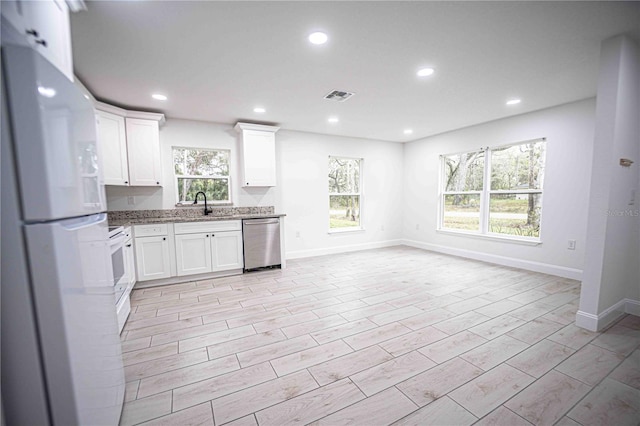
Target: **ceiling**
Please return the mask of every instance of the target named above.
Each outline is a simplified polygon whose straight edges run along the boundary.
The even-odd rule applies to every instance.
[[[88,1],[88,10],[71,16],[75,73],[99,100],[129,108],[163,112],[169,117],[233,124],[238,121],[276,124],[285,129],[402,142],[595,96],[596,90],[600,41],[623,32],[640,42],[640,2],[335,2],[320,2]],[[342,103],[322,99],[333,89],[355,92],[355,96]],[[324,31],[330,39],[323,45],[312,45],[306,37],[314,31]],[[436,69],[432,76],[420,78],[415,72],[426,66]],[[151,93],[166,94],[168,101],[152,100]],[[506,106],[507,99],[520,98],[521,104]],[[339,123],[328,123],[330,115],[339,118]],[[263,114],[252,111],[257,106],[267,109]]]

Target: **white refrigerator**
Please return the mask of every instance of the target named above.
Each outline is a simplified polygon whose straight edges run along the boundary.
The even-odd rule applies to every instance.
[[[78,88],[44,58],[28,47],[2,45],[1,203],[1,359],[2,405],[7,425],[115,425],[119,422],[124,396],[124,375],[117,321],[104,192],[100,174],[93,107]]]

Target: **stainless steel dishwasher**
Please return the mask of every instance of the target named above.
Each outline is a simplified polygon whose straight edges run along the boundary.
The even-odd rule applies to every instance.
[[[267,218],[263,219],[246,219],[242,220],[243,226],[244,260],[244,267],[245,271],[264,267],[281,266],[280,222],[279,218]]]

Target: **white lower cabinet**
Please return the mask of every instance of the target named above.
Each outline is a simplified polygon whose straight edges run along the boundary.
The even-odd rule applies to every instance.
[[[171,255],[168,226],[164,224],[158,225],[143,225],[135,226],[134,228],[137,277],[138,281],[143,281],[167,278],[171,277]]]
[[[175,236],[177,268],[177,273],[179,276],[212,272],[211,241],[210,234],[184,234]]]
[[[217,232],[211,240],[212,251],[212,271],[220,271],[243,268],[243,246],[242,231],[228,231],[224,232]]]
[[[178,276],[225,271],[243,268],[243,254],[241,221],[213,221],[211,222],[192,222],[175,224],[175,231],[177,270]]]

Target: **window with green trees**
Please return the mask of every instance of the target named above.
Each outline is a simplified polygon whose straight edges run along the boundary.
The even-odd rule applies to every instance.
[[[544,138],[532,141],[462,153],[442,156],[442,183],[440,201],[440,229],[453,230],[491,235],[505,235],[530,239],[539,239],[540,233],[544,172],[546,142]]]
[[[206,195],[208,203],[230,203],[229,158],[229,150],[209,150],[211,149],[173,147],[174,172],[176,179],[178,203],[193,203],[196,193],[203,191]]]
[[[361,229],[361,171],[362,159],[345,158],[329,156],[329,163],[328,181],[329,191],[329,226],[330,230],[334,230],[354,228]]]

